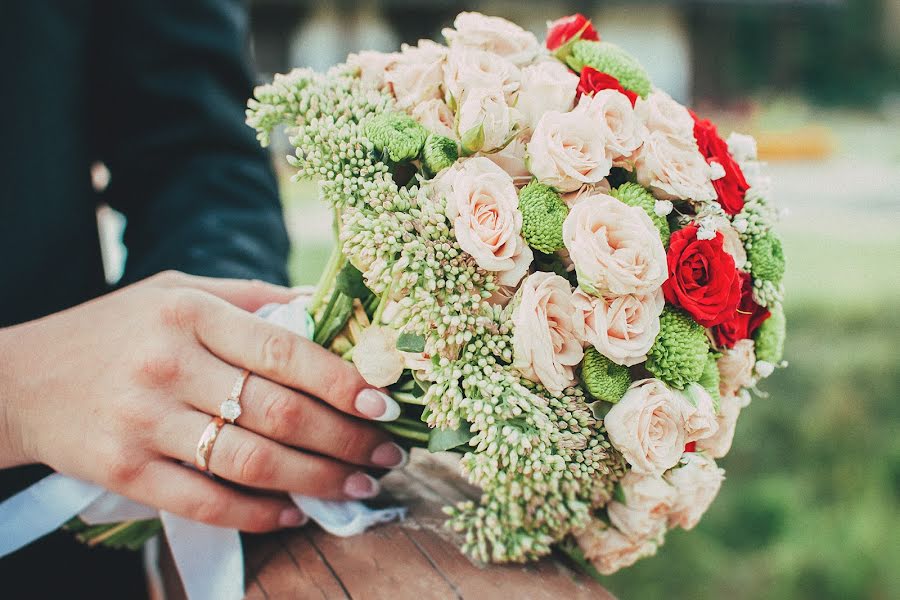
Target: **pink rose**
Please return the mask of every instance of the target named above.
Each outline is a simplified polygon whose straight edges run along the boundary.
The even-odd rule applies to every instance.
[[[566,248],[575,266],[580,287],[593,294],[600,295],[648,294],[657,291],[668,276],[666,254],[659,233],[648,216],[641,208],[629,206],[610,196],[598,195],[579,202],[572,208],[563,225],[563,237]]]
[[[686,442],[683,399],[678,398],[675,392],[656,379],[646,379],[634,383],[619,402],[614,405],[603,420],[611,443],[623,456],[636,473],[658,476],[677,464],[682,455]]]
[[[526,156],[526,145],[527,139],[521,135],[515,138],[505,147],[499,151],[484,155],[505,171],[511,176],[516,187],[519,188],[526,186],[532,180],[532,176],[527,167],[525,158]]]
[[[599,183],[591,185],[584,185],[574,191],[563,194],[562,199],[570,209],[583,200],[591,198],[600,195],[610,195],[611,187],[607,179],[603,179]]]
[[[512,102],[515,92],[519,89],[521,74],[518,68],[509,61],[500,56],[480,50],[463,47],[458,47],[450,50],[443,68],[443,85],[447,102],[457,109],[465,93],[470,90],[478,88],[500,88],[508,102]]]
[[[648,131],[637,117],[628,98],[615,90],[603,90],[591,95],[583,95],[574,111],[584,114],[587,119],[601,123],[605,128],[606,147],[608,155],[614,166],[631,169],[633,165],[632,155],[640,148]]]
[[[722,355],[717,361],[720,377],[720,394],[724,396],[737,395],[742,388],[752,386],[754,382],[754,372],[755,362],[754,341],[750,339],[741,339],[730,349],[724,349]]]
[[[730,450],[735,432],[737,420],[741,410],[749,401],[749,395],[743,392],[738,396],[721,396],[719,413],[717,417],[718,428],[715,434],[697,442],[697,447],[713,458],[723,458]]]
[[[686,443],[694,442],[714,435],[718,429],[718,424],[715,410],[714,401],[708,391],[698,384],[692,383],[682,392],[675,392],[683,404],[682,406]]]
[[[607,511],[611,524],[634,542],[646,540],[661,540],[666,528],[666,520],[677,495],[676,489],[658,476],[642,475],[630,470],[619,482],[626,502],[611,501],[607,506]]]
[[[435,190],[443,194],[446,200],[446,215],[453,224],[457,241],[463,250],[473,256],[479,267],[498,274],[498,283],[502,285],[516,285],[527,271],[533,257],[532,251],[521,236],[522,216],[518,209],[518,194],[510,176],[485,157],[475,157],[460,161],[440,174],[434,181]]]
[[[386,85],[385,76],[387,69],[392,65],[401,57],[400,53],[387,53],[372,51],[362,51],[356,54],[351,54],[348,58],[347,63],[351,66],[359,68],[361,81],[364,86],[380,89]]]
[[[675,101],[666,93],[655,88],[646,99],[639,98],[634,106],[635,114],[644,124],[650,132],[659,132],[677,139],[683,143],[694,142],[694,121],[687,108]]]
[[[412,110],[411,116],[430,132],[452,139],[456,139],[455,124],[455,116],[446,103],[440,99],[430,99],[415,106]]]
[[[462,96],[457,115],[458,121],[457,128],[458,136],[465,150],[471,153],[482,151],[487,152],[503,147],[510,136],[513,125],[513,119],[502,90],[498,87],[480,87],[467,90]],[[477,139],[474,146],[472,140],[473,136]],[[477,131],[479,135],[472,135]]]
[[[602,575],[610,575],[621,569],[632,565],[639,559],[654,555],[657,549],[657,543],[649,540],[633,541],[616,529],[598,520],[592,520],[586,528],[574,533],[578,544],[585,556]]]
[[[724,470],[718,468],[714,460],[698,453],[686,453],[679,468],[672,469],[664,478],[677,489],[677,497],[673,505],[668,519],[670,527],[678,526],[686,530],[692,529],[699,521],[717,495],[724,479]]]
[[[529,129],[533,129],[543,114],[552,110],[562,112],[566,112],[572,109],[575,99],[578,78],[571,70],[558,60],[552,59],[545,59],[532,65],[524,67],[521,72],[521,84],[516,103],[516,109],[520,112],[523,126]]]
[[[574,369],[583,359],[583,349],[575,334],[574,313],[571,287],[565,279],[552,273],[537,272],[528,276],[522,283],[512,312],[513,330],[513,366],[521,372],[524,377],[540,383],[550,392],[559,393],[565,388],[575,383]]]
[[[539,119],[528,145],[528,159],[530,170],[540,182],[555,188],[561,192],[571,192],[586,184],[597,184],[608,175],[613,163],[606,150],[607,136],[606,126],[599,121],[586,118],[581,112],[570,112],[548,111]]]
[[[443,67],[446,55],[446,48],[428,40],[420,40],[417,46],[403,45],[398,59],[388,66],[385,75],[385,80],[391,87],[399,108],[410,109],[425,101],[440,97],[443,78]]]
[[[517,65],[522,65],[532,61],[539,51],[540,46],[535,36],[512,22],[498,17],[491,17],[475,12],[462,12],[454,20],[454,29],[445,28],[442,32],[450,48],[460,47],[473,48],[492,53],[505,58]]]
[[[643,145],[636,155],[635,166],[638,183],[650,189],[658,199],[675,201],[680,200],[706,201],[715,200],[717,196],[711,180],[712,169],[698,149],[695,141],[684,142],[661,131],[651,130]]]
[[[665,303],[663,295],[660,289],[645,295],[628,294],[619,296],[611,295],[599,297],[590,295],[579,289],[575,291],[574,298],[579,317],[578,322],[583,324],[583,328],[579,330],[579,336],[584,342],[593,346],[602,354],[614,362],[626,366],[631,366],[645,361],[648,352],[660,330],[659,318]]]

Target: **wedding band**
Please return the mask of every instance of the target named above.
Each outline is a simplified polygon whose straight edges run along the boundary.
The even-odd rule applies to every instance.
[[[250,374],[250,370],[242,369],[233,385],[231,392],[227,398],[220,406],[220,415],[223,420],[232,425],[240,415],[242,411],[240,401],[243,388]]]
[[[221,417],[213,417],[201,436],[196,449],[195,458],[195,464],[198,469],[205,472],[209,470],[209,460],[213,447],[221,429],[225,423]]]

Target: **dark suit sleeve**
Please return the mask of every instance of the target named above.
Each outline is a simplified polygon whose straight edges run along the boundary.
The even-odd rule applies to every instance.
[[[128,254],[123,282],[131,282],[168,268],[202,275],[261,279],[286,284],[285,268],[288,245],[276,184],[266,153],[259,146],[251,129],[244,124],[244,105],[253,88],[246,58],[247,15],[241,2],[230,0],[114,0],[97,3],[91,42],[94,52],[90,106],[97,157],[108,166],[112,178],[103,199],[127,216],[125,238]]]

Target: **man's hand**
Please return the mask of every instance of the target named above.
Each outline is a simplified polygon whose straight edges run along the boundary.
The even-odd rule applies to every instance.
[[[371,497],[379,491],[377,481],[364,472],[366,468],[393,468],[405,463],[406,453],[368,420],[393,418],[397,413],[394,401],[365,382],[351,365],[311,342],[250,314],[268,302],[288,302],[293,296],[290,290],[257,282],[207,279],[167,272],[106,296],[39,320],[0,331],[0,423],[8,433],[0,443],[0,468],[40,461],[65,474],[97,483],[140,502],[210,524],[261,532],[302,523],[306,518],[278,492],[292,492],[332,499]],[[210,455],[209,469],[222,480],[214,480],[181,463],[192,463],[199,438],[244,367],[252,373],[241,395],[242,414],[235,425],[224,425]]]

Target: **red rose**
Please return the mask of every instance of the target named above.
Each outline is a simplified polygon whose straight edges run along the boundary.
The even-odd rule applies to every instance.
[[[749,186],[739,166],[729,153],[727,143],[718,135],[716,126],[708,120],[700,120],[694,112],[689,111],[694,120],[694,135],[701,153],[705,156],[708,162],[716,162],[722,166],[725,172],[724,176],[712,182],[718,195],[718,201],[727,214],[732,216],[740,212],[744,205],[744,199]]]
[[[741,298],[741,279],[733,259],[723,248],[723,235],[717,232],[715,238],[707,240],[697,240],[698,226],[690,225],[672,234],[667,256],[668,276],[662,287],[666,301],[682,308],[704,327],[711,327],[722,323],[733,317]]]
[[[581,39],[586,40],[599,41],[599,37],[590,20],[580,13],[558,19],[549,24],[548,32],[546,42],[546,47],[553,52],[566,43],[573,39]]]
[[[752,294],[752,280],[749,273],[740,272],[741,284],[741,298],[738,308],[732,318],[712,328],[712,332],[716,343],[719,347],[732,348],[738,340],[750,338],[759,326],[771,315],[770,311],[754,302]]]
[[[581,72],[580,78],[577,90],[579,96],[583,94],[591,95],[602,90],[611,89],[618,91],[628,97],[633,107],[637,98],[637,94],[622,87],[618,79],[610,75],[597,70],[589,66],[584,66]]]

